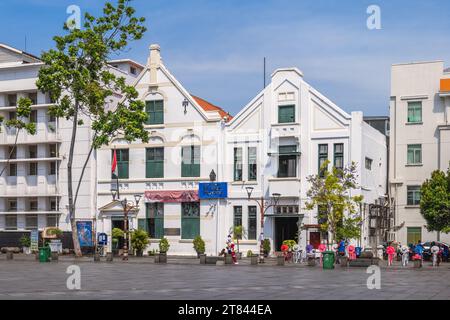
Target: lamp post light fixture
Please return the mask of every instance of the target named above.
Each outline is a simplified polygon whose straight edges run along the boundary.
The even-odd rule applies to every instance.
[[[129,221],[128,216],[131,211],[136,209],[139,208],[139,203],[142,197],[143,196],[138,194],[134,195],[134,202],[130,201],[126,198],[122,200],[118,196],[118,190],[114,189],[111,189],[111,193],[113,198],[113,201],[119,201],[121,204],[123,209],[124,217],[124,235],[123,256],[123,260],[127,261],[128,259],[128,254],[129,232]]]
[[[184,108],[184,114],[188,113],[187,112],[187,108],[189,104],[189,101],[185,98],[183,102],[182,101],[182,105]]]
[[[252,200],[256,202],[259,207],[260,211],[260,219],[261,219],[260,223],[261,227],[260,244],[260,248],[259,263],[264,263],[264,217],[267,210],[278,205],[281,195],[282,194],[277,193],[273,193],[271,199],[265,199],[262,195],[260,199],[252,199],[252,194],[255,188],[251,187],[246,187],[248,198],[249,201]]]
[[[216,171],[212,170],[209,176],[211,182],[215,182],[217,177],[215,172]]]

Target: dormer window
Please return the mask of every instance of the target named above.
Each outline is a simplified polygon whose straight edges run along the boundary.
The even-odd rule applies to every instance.
[[[278,123],[282,124],[283,123],[294,123],[295,121],[295,105],[283,105],[278,107]]]

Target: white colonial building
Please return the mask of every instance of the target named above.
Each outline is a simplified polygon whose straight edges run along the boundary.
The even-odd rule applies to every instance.
[[[248,201],[247,188],[253,188],[252,198],[258,199],[262,197],[268,199],[274,194],[281,194],[279,204],[267,211],[264,224],[264,237],[270,239],[272,250],[279,251],[283,240],[295,240],[300,229],[300,244],[304,246],[309,243],[317,247],[325,235],[320,232],[317,219],[317,211],[309,212],[305,210],[306,194],[310,186],[307,181],[308,176],[318,174],[321,164],[327,160],[331,161],[330,166],[343,167],[355,161],[358,168],[358,189],[352,191],[353,196],[359,194],[364,195],[364,203],[371,204],[386,196],[387,152],[386,137],[363,121],[362,112],[355,112],[348,114],[306,82],[301,71],[296,68],[277,69],[272,75],[272,82],[250,102],[246,107],[227,124],[224,138],[226,161],[224,169],[224,177],[229,184],[229,195],[225,211],[226,223],[221,229],[221,238],[233,225],[242,224],[247,231],[247,236],[242,242],[241,251],[251,250],[259,252],[258,239],[260,235],[260,211],[256,201]],[[364,246],[369,243],[367,205],[361,209],[364,220],[363,233],[358,242]]]
[[[217,234],[224,224],[218,220],[223,218],[222,206],[219,200],[200,201],[198,194],[199,182],[209,182],[212,171],[220,181],[221,169],[218,164],[223,156],[220,149],[223,127],[229,116],[221,109],[189,93],[166,68],[161,59],[159,45],[151,45],[149,58],[145,67],[141,69],[134,85],[138,91],[140,99],[145,102],[149,117],[146,126],[151,139],[147,144],[139,141],[129,144],[118,136],[109,147],[99,150],[97,154],[98,186],[97,190],[99,211],[97,220],[98,232],[105,232],[111,240],[112,228],[124,228],[124,212],[120,201],[112,199],[111,188],[115,188],[116,181],[112,178],[111,165],[114,149],[117,156],[120,200],[134,201],[134,195],[140,195],[142,199],[138,208],[129,214],[130,229],[145,229],[152,239],[148,250],[158,250],[159,238],[167,237],[171,245],[169,253],[190,255],[195,254],[192,241],[199,234],[205,240],[207,253],[212,254],[217,252]]]
[[[439,236],[436,232],[427,232],[426,223],[420,212],[420,188],[424,181],[430,178],[433,171],[438,170],[447,171],[450,165],[450,69],[444,70],[444,61],[433,61],[425,62],[398,64],[392,66],[390,115],[391,119],[391,133],[390,154],[389,187],[391,197],[395,199],[395,220],[397,226],[401,227],[396,234],[396,240],[404,244],[417,243],[420,239],[424,242],[438,240]],[[441,241],[450,243],[450,234],[441,234]]]

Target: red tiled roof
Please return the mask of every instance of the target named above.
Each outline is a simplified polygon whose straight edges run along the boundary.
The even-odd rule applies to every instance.
[[[231,120],[233,117],[228,113],[221,108],[217,106],[216,106],[209,102],[203,99],[193,95],[191,95],[198,104],[206,111],[218,111],[221,117],[223,118],[227,118],[227,122]]]

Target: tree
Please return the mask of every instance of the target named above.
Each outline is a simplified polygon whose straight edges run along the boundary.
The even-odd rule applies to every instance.
[[[362,220],[358,212],[358,208],[364,198],[361,196],[351,196],[351,190],[357,189],[356,178],[356,164],[354,163],[342,169],[333,168],[330,172],[327,169],[330,161],[326,161],[321,168],[321,175],[313,175],[308,177],[307,180],[310,184],[310,188],[307,192],[307,196],[310,200],[306,204],[306,210],[312,210],[318,207],[318,220],[322,231],[329,233],[328,244],[332,243],[337,239],[354,239],[360,237],[360,224]]]
[[[4,122],[4,118],[0,116],[0,124],[4,124],[5,127],[9,129],[16,129],[15,141],[11,149],[8,154],[7,160],[3,168],[0,172],[0,176],[2,176],[6,170],[15,151],[16,151],[19,134],[24,130],[29,134],[34,135],[36,134],[36,123],[29,121],[25,122],[24,119],[30,118],[32,101],[28,98],[20,98],[17,103],[16,114],[16,118],[5,121]]]
[[[127,85],[124,77],[116,77],[110,70],[107,62],[112,54],[118,54],[126,49],[130,41],[141,39],[146,29],[143,25],[145,19],[135,17],[135,11],[126,0],[118,0],[116,5],[107,2],[103,9],[103,15],[97,18],[86,12],[82,29],[70,29],[67,24],[64,25],[65,35],[54,37],[56,48],[43,53],[41,58],[45,65],[39,72],[37,85],[40,90],[49,94],[54,104],[49,109],[49,113],[54,116],[72,122],[71,141],[67,161],[68,187],[68,206],[75,252],[77,256],[81,256],[81,251],[78,239],[75,220],[77,198],[83,176],[93,150],[109,144],[113,138],[119,135],[129,142],[136,140],[148,141],[148,134],[144,128],[144,123],[147,119],[143,102],[138,100],[138,94],[134,87]],[[91,146],[78,179],[74,179],[72,169],[77,137],[77,128],[84,124],[85,120],[89,121],[93,134],[91,140]],[[114,108],[104,108],[109,103],[116,104]],[[78,183],[74,193],[74,181]],[[118,94],[122,99],[117,99]]]
[[[421,213],[427,223],[427,228],[430,232],[434,231],[448,233],[450,232],[450,169],[446,173],[442,171],[434,171],[429,179],[424,182],[421,188],[421,198],[420,203]]]

